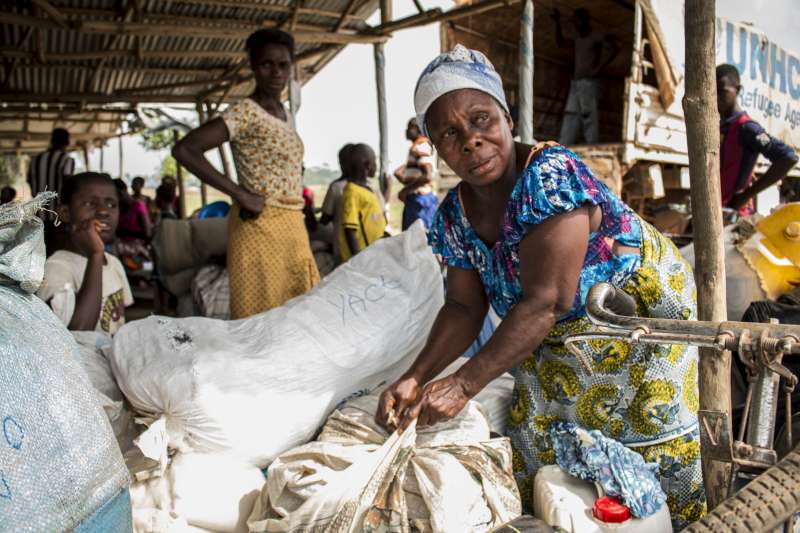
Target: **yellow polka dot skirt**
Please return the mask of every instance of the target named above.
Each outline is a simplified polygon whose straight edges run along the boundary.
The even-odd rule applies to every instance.
[[[266,206],[258,218],[242,221],[239,215],[239,208],[234,204],[229,219],[228,269],[230,278],[230,297],[231,319],[239,319],[258,314],[282,305],[291,299],[307,292],[319,282],[319,274],[313,257],[302,211]]]

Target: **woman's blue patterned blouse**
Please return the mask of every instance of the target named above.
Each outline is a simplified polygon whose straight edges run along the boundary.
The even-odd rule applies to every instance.
[[[602,215],[602,223],[598,230],[589,235],[588,249],[580,276],[580,281],[571,310],[559,320],[573,318],[585,314],[585,299],[588,291],[595,283],[608,281],[619,284],[637,269],[640,263],[639,254],[616,255],[611,251],[614,241],[626,247],[640,248],[642,238],[641,227],[637,215],[594,176],[576,154],[560,145],[546,147],[536,153],[519,178],[508,200],[500,239],[492,247],[483,242],[467,220],[456,188],[450,191],[439,208],[429,233],[429,241],[435,254],[440,255],[447,266],[477,270],[491,304],[500,317],[504,317],[521,298],[519,245],[530,228],[554,216],[568,212],[585,205],[599,205]],[[559,261],[555,256],[542,260]],[[524,268],[535,268],[534,264]]]

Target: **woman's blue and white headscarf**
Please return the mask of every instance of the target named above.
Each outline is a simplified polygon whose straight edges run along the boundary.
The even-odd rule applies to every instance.
[[[457,44],[451,51],[440,55],[425,68],[417,83],[414,96],[415,109],[419,126],[425,135],[429,136],[425,119],[426,113],[435,100],[446,93],[462,89],[474,89],[489,94],[497,100],[507,113],[509,109],[506,101],[501,78],[487,57],[479,51],[472,50]]]

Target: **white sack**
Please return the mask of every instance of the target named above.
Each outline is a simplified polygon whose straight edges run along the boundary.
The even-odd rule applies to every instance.
[[[184,530],[186,525],[221,533],[247,533],[246,522],[265,482],[264,475],[260,469],[223,454],[185,454],[177,453],[162,476],[134,482],[130,489],[134,519],[141,523],[136,533],[171,533]]]
[[[417,430],[415,421],[402,435],[395,433],[390,436],[373,421],[379,397],[377,393],[355,399],[331,415],[318,440],[291,450],[278,457],[269,468],[267,481],[248,522],[251,532],[283,533],[309,533],[323,530],[329,533],[371,531],[470,532],[487,531],[519,516],[521,509],[519,494],[511,470],[511,449],[508,439],[489,439],[488,421],[477,403],[471,401],[457,417],[432,427]]]
[[[150,424],[163,416],[166,420],[167,444],[172,450],[204,452],[227,451],[261,468],[285,450],[309,440],[336,404],[354,391],[369,390],[393,380],[406,370],[422,347],[443,300],[442,281],[438,264],[428,247],[421,222],[399,236],[377,242],[332,273],[312,291],[262,315],[231,322],[199,318],[176,319],[153,317],[126,325],[116,334],[110,361],[120,387],[136,411],[148,417]]]

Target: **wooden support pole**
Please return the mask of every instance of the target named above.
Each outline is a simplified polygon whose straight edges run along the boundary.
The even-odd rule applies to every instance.
[[[522,0],[482,0],[470,4],[443,12],[441,9],[436,8],[401,19],[392,21],[390,19],[378,26],[373,28],[370,32],[387,35],[399,30],[409,28],[422,26],[437,22],[443,22],[480,14],[492,10],[517,4]]]
[[[519,76],[517,129],[522,143],[532,144],[534,140],[533,130],[534,94],[534,72],[533,27],[534,7],[533,0],[526,0],[520,23],[520,36],[518,52],[519,64]]]
[[[104,164],[105,146],[105,142],[101,140],[100,149],[100,172],[103,173],[105,169]]]
[[[226,60],[244,57],[244,52],[238,50],[230,51],[198,50],[175,50],[171,52],[166,50],[141,51],[141,55],[134,47],[127,49],[105,50],[97,50],[82,52],[48,53],[45,62],[59,62],[86,61],[119,58],[135,58],[144,60],[183,59],[211,59]],[[0,57],[39,60],[38,54],[10,47],[1,47],[0,52]],[[130,70],[130,68],[124,68],[121,70]]]
[[[697,286],[699,320],[724,321],[726,317],[726,291],[719,166],[719,117],[716,105],[715,54],[715,3],[711,0],[685,0],[685,13],[686,87],[683,105],[686,120],[695,251],[695,278]],[[699,423],[702,434],[710,429],[713,433],[715,424],[709,422],[715,415],[728,422],[725,431],[731,432],[731,402],[730,387],[731,361],[729,352],[718,353],[712,349],[701,349],[699,365],[699,398],[700,404]],[[726,498],[731,476],[731,464],[709,460],[708,450],[702,450],[704,486],[710,510]],[[717,442],[712,433],[710,439],[702,439],[703,444]]]
[[[219,6],[227,8],[239,8],[249,10],[255,10],[270,13],[292,13],[292,7],[288,5],[284,5],[268,3],[256,3],[251,1],[233,0],[173,0],[176,3]],[[312,15],[329,18],[336,20],[342,15],[338,12],[316,8],[302,7],[297,10],[299,14]],[[364,21],[361,17],[354,16],[348,16],[348,20],[357,21]]]
[[[379,182],[382,196],[385,202],[385,212],[389,213],[389,200],[384,193],[389,190],[390,183],[388,153],[388,126],[385,77],[385,52],[383,44],[374,44],[374,57],[378,111],[380,159]],[[388,23],[391,19],[391,0],[381,0],[380,7],[382,24]]]
[[[112,21],[84,21],[80,23],[79,30],[85,33],[94,33],[122,35],[161,36],[167,34],[177,36],[192,36],[208,38],[223,38],[227,39],[246,38],[254,31],[262,28],[258,24],[240,28],[215,27],[160,23],[128,23]],[[296,43],[324,43],[347,44],[353,43],[368,44],[387,41],[387,36],[378,35],[299,30],[292,33]]]
[[[198,113],[199,125],[201,126],[205,123],[208,117],[207,116],[206,111],[202,102],[198,102],[196,105],[197,115]],[[201,181],[201,204],[204,208],[208,203],[208,193],[207,184],[203,181]]]
[[[116,90],[114,94],[120,96],[144,92],[175,89],[179,88],[217,84],[221,82],[226,83],[228,82],[236,84],[246,81],[252,78],[252,74],[248,77],[243,76],[239,77],[224,78],[221,80],[218,78],[207,78],[195,80],[176,82],[146,86],[121,89]]]
[[[187,215],[186,204],[186,192],[184,178],[183,169],[179,162],[176,161],[176,179],[178,187],[179,201],[179,219],[185,219]],[[179,132],[176,128],[173,132],[174,145],[179,141]]]
[[[32,3],[40,9],[49,15],[52,20],[57,24],[63,28],[69,28],[68,23],[64,15],[57,9],[53,6],[46,0],[32,0]]]
[[[220,159],[222,163],[224,173],[227,178],[233,181],[234,179],[234,175],[230,160],[223,144],[218,148],[219,152]],[[206,112],[207,117],[211,118],[216,109],[212,112],[212,108],[210,103],[206,102],[205,106]]]
[[[119,170],[119,178],[124,180],[124,157],[123,142],[123,138],[121,134],[118,138],[118,142]]]

